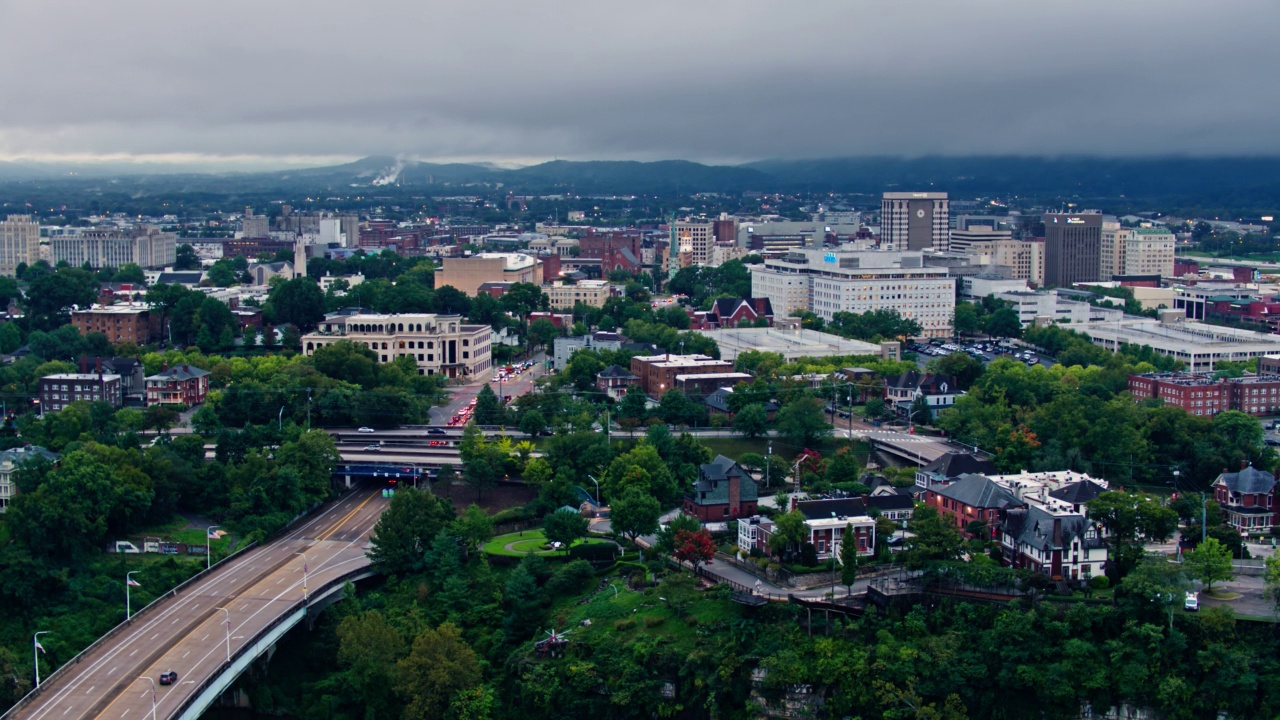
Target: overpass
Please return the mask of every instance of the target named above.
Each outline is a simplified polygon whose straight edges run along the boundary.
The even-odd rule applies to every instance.
[[[913,464],[924,466],[950,452],[955,452],[963,449],[941,438],[884,430],[862,430],[854,429],[850,437],[861,439],[869,443],[873,448],[887,453]]]
[[[58,669],[3,716],[3,720],[75,720],[81,718],[146,719],[155,711],[156,717],[197,719],[254,659],[267,651],[287,630],[303,620],[309,609],[319,609],[347,582],[373,574],[366,551],[374,525],[387,503],[376,490],[365,489],[348,495],[270,543],[234,555],[152,603]],[[177,684],[153,687],[147,680],[171,670],[178,674]]]

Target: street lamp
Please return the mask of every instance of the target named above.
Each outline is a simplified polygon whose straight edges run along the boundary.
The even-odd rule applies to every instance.
[[[213,536],[213,531],[219,528],[221,526],[214,525],[206,527],[206,553],[207,569],[211,569],[211,539]]]
[[[285,406],[282,406],[278,414],[278,430],[282,432],[282,419],[284,410],[286,409]]]
[[[308,562],[306,554],[302,552],[295,552],[294,555],[300,555],[303,559],[303,569],[304,577],[303,581],[304,597],[304,601],[309,600],[308,589],[308,574],[309,576]]]
[[[145,680],[149,682],[151,687],[151,701],[152,709],[151,714],[152,720],[156,720],[157,716],[156,711],[157,707],[156,688],[154,679],[148,676],[139,676],[137,680]]]
[[[598,480],[589,474],[586,476],[595,483],[596,491],[596,502],[597,506],[600,506],[599,491],[599,484]]]
[[[33,636],[33,652],[35,672],[35,686],[38,690],[40,683],[39,664],[38,660],[39,654],[45,651],[38,641],[39,634],[51,634],[51,631],[38,631]]]
[[[131,587],[138,585],[137,581],[132,580],[131,576],[141,571],[131,571],[126,573],[126,618],[127,620],[131,619]]]
[[[770,474],[772,447],[772,443],[770,440],[767,444],[766,469],[766,487],[771,488]]]
[[[231,639],[231,620],[229,610],[224,607],[218,607],[217,609],[223,612],[226,617],[225,626],[226,624],[226,650],[227,662],[230,663],[231,659],[230,643]]]

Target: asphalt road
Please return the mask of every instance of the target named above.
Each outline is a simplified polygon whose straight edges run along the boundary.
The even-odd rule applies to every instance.
[[[444,406],[430,409],[432,424],[445,425],[460,410],[468,404],[478,393],[481,387],[487,384],[500,397],[508,395],[514,398],[529,392],[534,388],[536,379],[546,374],[544,353],[539,353],[531,359],[536,363],[531,367],[512,379],[501,381],[494,379],[488,381],[458,387],[450,391],[451,395],[450,401]]]
[[[170,717],[204,680],[218,672],[228,657],[228,634],[232,655],[303,597],[305,561],[308,587],[313,589],[369,563],[365,553],[370,534],[387,501],[376,491],[360,491],[342,499],[273,543],[246,552],[134,620],[133,625],[101,645],[62,676],[41,685],[44,690],[33,702],[15,713],[12,717],[35,720],[70,720],[99,717],[112,720],[145,719],[152,715],[152,685],[145,678],[156,680],[156,717]],[[160,686],[157,677],[167,671],[176,671],[179,677],[176,685]]]

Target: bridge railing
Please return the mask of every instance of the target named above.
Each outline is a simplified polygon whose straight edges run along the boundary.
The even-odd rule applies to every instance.
[[[112,628],[72,658],[58,667],[55,671],[45,678],[40,687],[34,688],[19,700],[1,716],[0,720],[6,720],[38,698],[43,688],[48,686],[82,661],[86,656],[94,651],[101,645],[128,629],[137,621],[152,613],[161,602],[175,597],[188,586],[208,576],[222,567],[225,563],[246,553],[258,546],[258,542],[252,542],[220,560],[157,597],[129,618]]]
[[[349,579],[358,575],[367,574],[369,570],[367,566],[352,570],[328,582],[312,591],[310,599],[298,600],[293,603],[273,621],[263,628],[251,638],[245,638],[245,642],[231,655],[230,660],[223,662],[218,669],[207,677],[198,685],[192,691],[173,713],[171,717],[179,717],[189,710],[205,690],[216,682],[246,654],[253,650],[258,639],[269,634],[294,615],[298,610],[307,608],[313,600],[323,597],[336,587],[344,585]]]

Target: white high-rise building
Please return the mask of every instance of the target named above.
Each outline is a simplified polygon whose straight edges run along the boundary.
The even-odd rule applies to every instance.
[[[0,275],[10,277],[16,276],[16,269],[19,264],[31,265],[39,259],[39,226],[30,215],[9,215],[6,221],[0,222]]]
[[[829,321],[836,312],[864,313],[872,310],[891,309],[921,324],[923,336],[944,337],[952,334],[955,300],[956,279],[950,276],[946,267],[925,267],[920,252],[852,251],[834,251],[815,249],[796,249],[779,258],[765,260],[763,265],[750,266],[753,298],[769,298],[776,315],[787,316],[798,311],[809,311]]]
[[[950,231],[950,218],[948,194],[937,192],[888,192],[883,195],[881,210],[881,246],[887,250],[912,251],[928,249],[947,250]]]
[[[1106,281],[1116,276],[1147,275],[1158,275],[1162,277],[1173,277],[1176,237],[1165,228],[1149,227],[1132,228],[1112,227],[1104,222],[1102,235],[1101,278]]]
[[[173,265],[176,259],[176,234],[150,227],[143,229],[124,231],[115,229],[86,231],[80,235],[55,237],[50,240],[50,253],[53,264],[63,261],[74,267],[80,267],[86,263],[93,268],[118,268],[126,264],[132,263],[144,268],[160,268]]]

